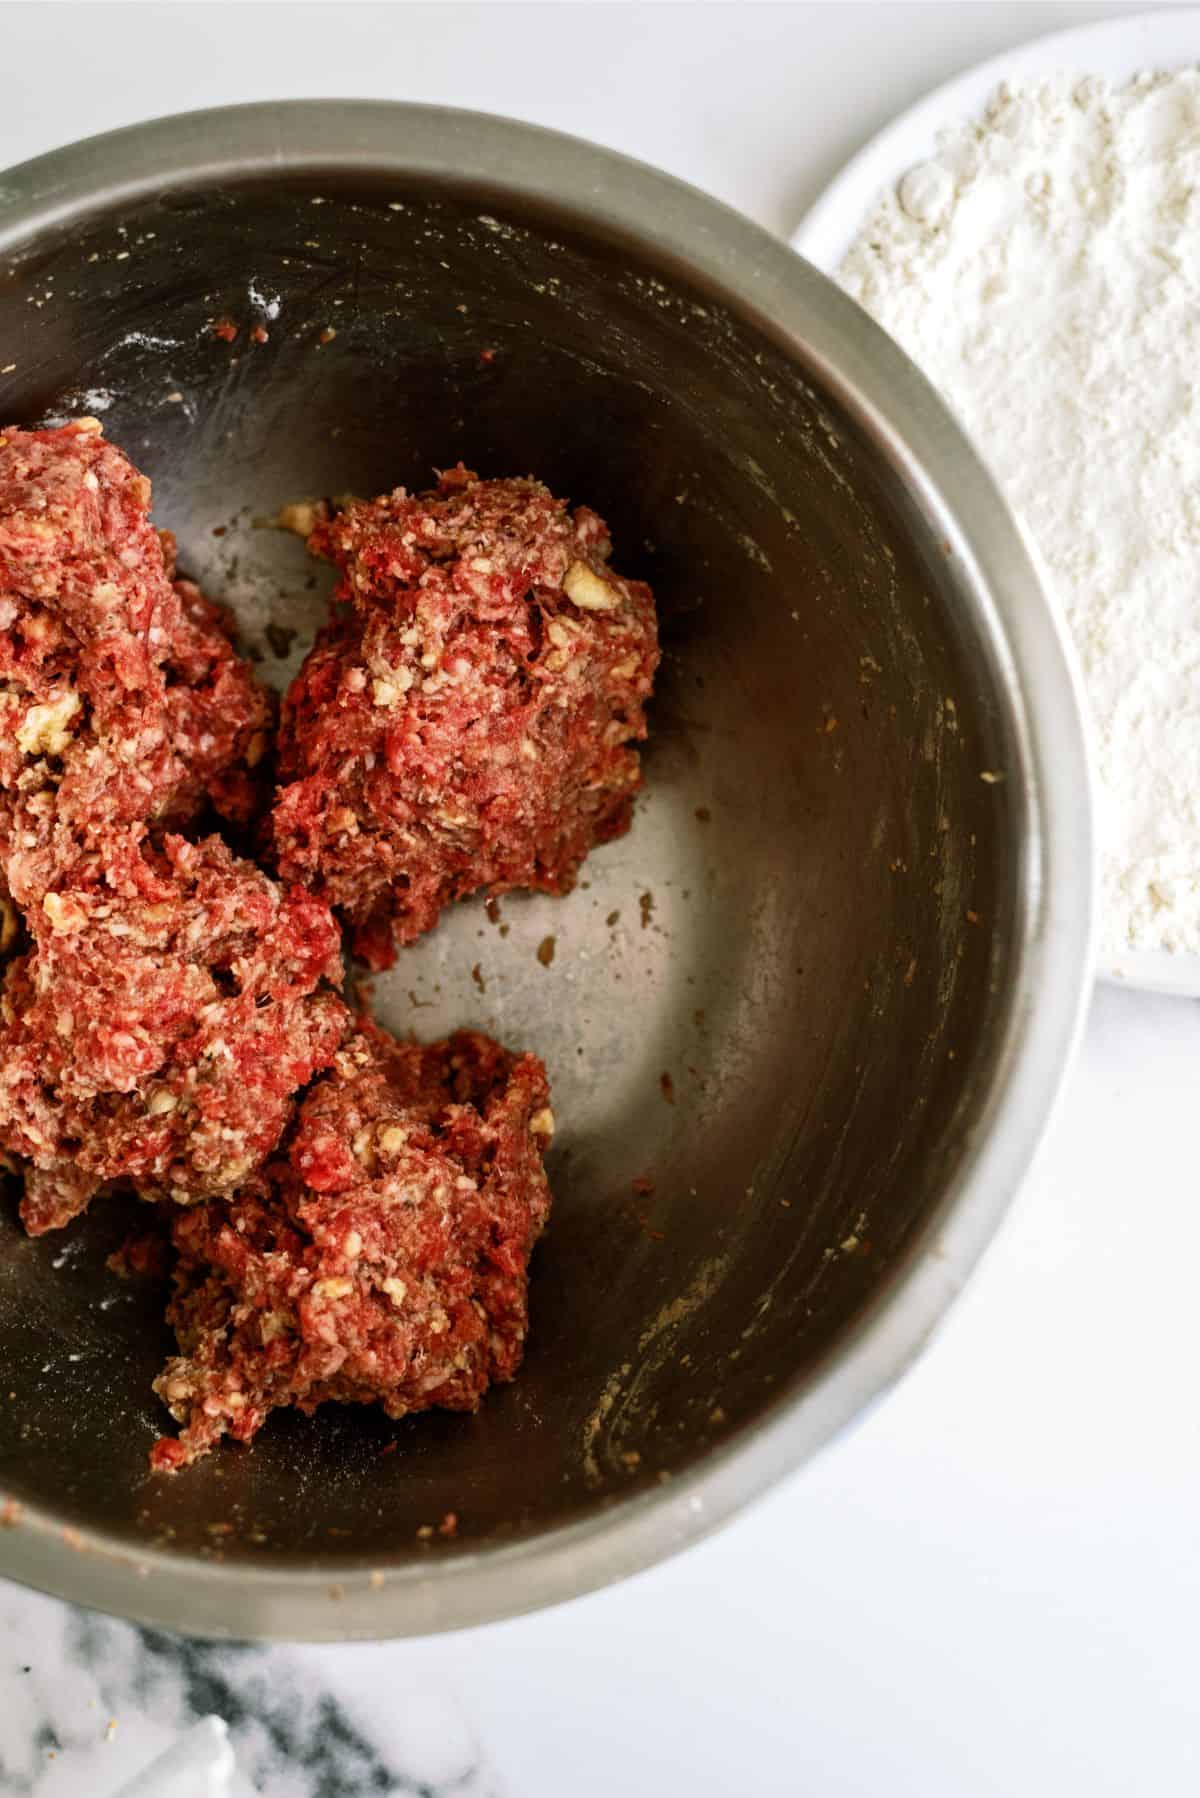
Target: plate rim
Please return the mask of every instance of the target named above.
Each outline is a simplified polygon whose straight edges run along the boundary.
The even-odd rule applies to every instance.
[[[1015,75],[1087,74],[1106,71],[1071,66],[1079,53],[1119,47],[1110,60],[1109,78],[1126,81],[1156,65],[1144,53],[1151,51],[1159,67],[1179,68],[1194,59],[1200,66],[1200,5],[1129,14],[1047,32],[971,65],[925,93],[870,136],[838,169],[803,215],[788,238],[793,248],[828,274],[844,252],[871,201],[858,193],[870,183],[877,198],[897,176],[893,150],[897,140],[922,139],[928,156],[935,151],[938,130],[977,111],[1001,83]],[[837,219],[852,198],[854,226],[836,231]],[[840,249],[834,246],[839,235],[844,240]],[[1117,65],[1124,71],[1119,76],[1111,72]]]

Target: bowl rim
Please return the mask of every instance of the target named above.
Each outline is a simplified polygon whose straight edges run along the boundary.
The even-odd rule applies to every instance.
[[[919,1354],[997,1229],[1046,1129],[1079,1036],[1092,969],[1094,858],[1085,716],[1074,658],[1032,546],[955,418],[906,356],[831,280],[770,233],[698,189],[611,150],[505,117],[436,106],[352,99],[254,103],[162,117],[77,142],[0,174],[0,254],[74,218],[180,186],[323,173],[425,181],[568,211],[587,233],[642,244],[800,360],[890,461],[944,540],[962,586],[972,592],[1007,705],[1019,768],[1007,771],[1009,796],[1022,805],[1028,827],[1019,879],[1012,999],[985,1100],[921,1242],[809,1375],[690,1471],[519,1543],[443,1553],[407,1567],[278,1568],[130,1548],[101,1530],[68,1528],[45,1506],[9,1506],[13,1528],[0,1529],[0,1573],[57,1596],[151,1624],[212,1637],[342,1640],[426,1634],[518,1615],[599,1588],[699,1541],[797,1468],[885,1391]]]

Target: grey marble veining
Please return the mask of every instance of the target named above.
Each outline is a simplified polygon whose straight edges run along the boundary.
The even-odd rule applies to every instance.
[[[414,1682],[410,1667],[390,1678],[388,1645],[329,1651],[193,1642],[113,1621],[8,1585],[0,1585],[0,1798],[109,1798],[199,1717],[215,1713],[228,1723],[237,1765],[232,1798],[505,1798],[456,1700],[439,1681]]]

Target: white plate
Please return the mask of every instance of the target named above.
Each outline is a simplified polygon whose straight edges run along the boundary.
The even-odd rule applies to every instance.
[[[801,221],[792,238],[793,247],[829,274],[835,273],[867,214],[909,169],[936,153],[939,131],[979,115],[1000,83],[1063,74],[1098,75],[1120,85],[1144,70],[1173,70],[1200,62],[1200,8],[1122,17],[1052,34],[983,62],[937,89],[893,121],[848,162]],[[1200,998],[1200,957],[1157,951],[1130,951],[1100,964],[1100,977],[1122,985]]]

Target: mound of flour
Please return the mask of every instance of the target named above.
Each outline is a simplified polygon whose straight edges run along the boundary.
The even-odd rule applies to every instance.
[[[910,171],[867,221],[840,270],[840,281],[906,349],[958,411],[1039,544],[1079,647],[1094,719],[1100,778],[1104,951],[1111,964],[1130,948],[1200,953],[1200,72],[1142,77],[1118,91],[1093,78],[1000,88],[981,121],[945,133],[934,159]]]

